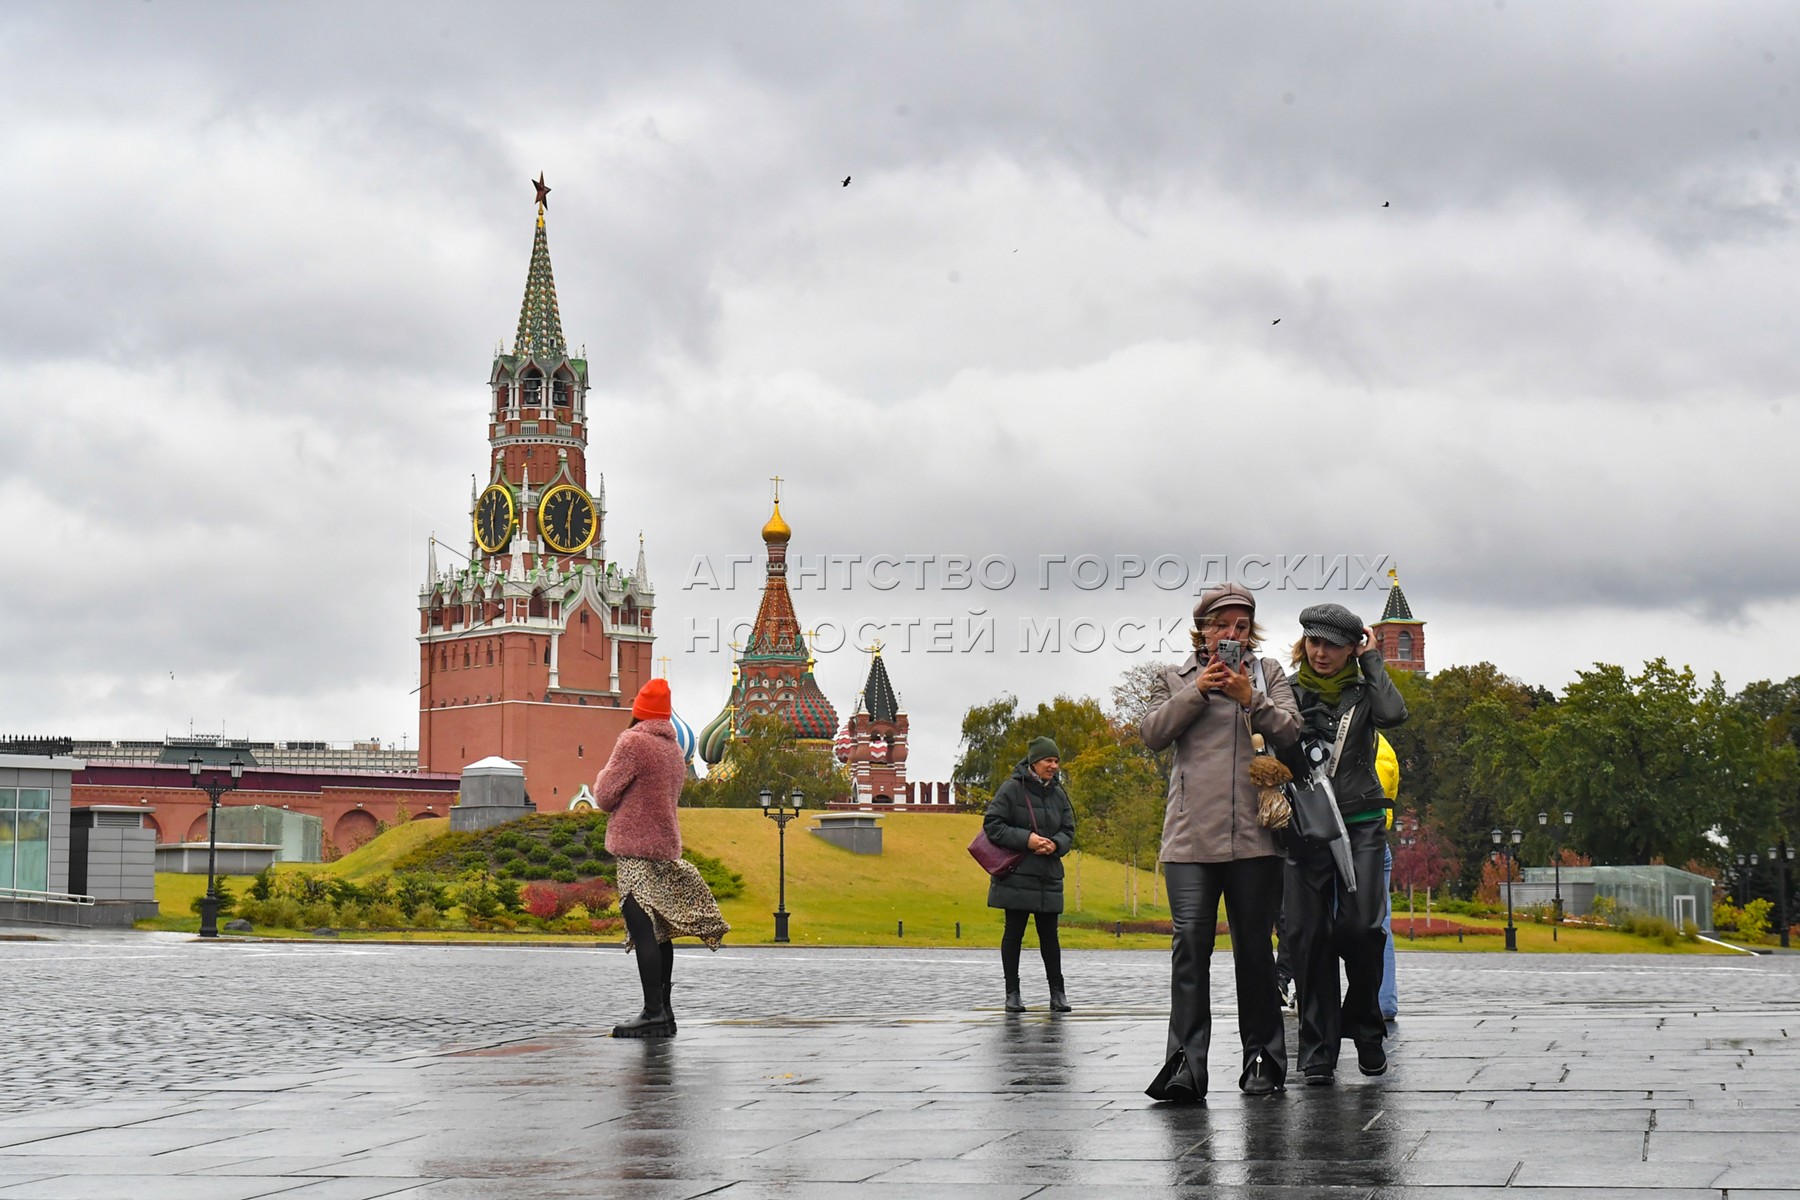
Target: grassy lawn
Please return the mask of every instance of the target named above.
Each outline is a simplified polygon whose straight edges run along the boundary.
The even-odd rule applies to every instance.
[[[787,899],[791,938],[795,944],[945,946],[997,946],[1003,915],[986,906],[988,877],[965,850],[981,822],[975,814],[900,814],[884,817],[882,855],[854,855],[806,831],[817,822],[804,815],[787,829]],[[683,838],[690,847],[723,860],[746,878],[745,895],[720,905],[738,943],[772,941],[777,891],[777,827],[755,810],[684,810],[682,818]],[[1125,895],[1127,866],[1074,853],[1067,860],[1065,922],[1133,920]],[[1168,948],[1166,935],[1108,933],[1064,927],[1062,944],[1075,948]],[[1151,905],[1152,873],[1138,871],[1138,919],[1168,919],[1166,900],[1157,884],[1158,905]],[[1079,910],[1075,885],[1078,862],[1081,881]],[[1035,945],[1035,933],[1027,933],[1027,947]]]
[[[981,820],[975,814],[896,814],[883,818],[884,853],[868,857],[837,848],[807,831],[817,823],[805,813],[787,828],[787,897],[792,941],[804,945],[995,947],[1000,939],[1001,913],[986,907],[987,877],[965,851]],[[682,810],[683,837],[690,848],[721,859],[746,879],[744,895],[720,903],[736,944],[770,944],[777,897],[777,829],[759,810]],[[1169,913],[1161,885],[1148,870],[1135,871],[1139,902],[1134,915],[1125,891],[1132,872],[1124,865],[1078,853],[1068,857],[1062,941],[1071,948],[1167,949],[1167,936],[1069,927],[1074,923],[1168,919]],[[1610,930],[1563,927],[1553,943],[1549,925],[1517,924],[1521,952],[1731,954],[1707,943],[1679,942],[1674,946]],[[329,872],[358,881],[389,872],[398,858],[449,829],[445,820],[404,823],[334,864],[284,864],[280,872]],[[205,876],[157,874],[155,891],[164,915],[138,928],[193,932],[199,926],[188,905],[205,891]],[[1483,931],[1456,937],[1398,938],[1397,950],[1502,951],[1504,918],[1456,916],[1450,919]],[[438,931],[389,933],[343,931],[344,940],[594,942],[594,935]],[[308,932],[257,928],[257,936],[306,936]],[[240,876],[229,881],[234,894],[244,895],[251,880]]]

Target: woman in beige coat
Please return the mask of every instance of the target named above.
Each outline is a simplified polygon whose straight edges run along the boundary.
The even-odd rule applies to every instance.
[[[1257,734],[1271,750],[1295,743],[1300,729],[1296,702],[1281,664],[1253,654],[1262,634],[1255,621],[1255,596],[1240,586],[1229,584],[1206,591],[1195,608],[1194,654],[1163,674],[1140,732],[1150,750],[1174,749],[1161,852],[1173,922],[1171,1008],[1165,1066],[1147,1091],[1154,1099],[1190,1103],[1205,1098],[1211,1026],[1209,972],[1221,897],[1231,929],[1243,1063],[1238,1086],[1255,1096],[1283,1089],[1288,1064],[1271,940],[1274,918],[1281,901],[1283,852],[1274,833],[1259,824],[1257,790],[1248,773]],[[1235,670],[1227,660],[1234,651],[1244,656]]]

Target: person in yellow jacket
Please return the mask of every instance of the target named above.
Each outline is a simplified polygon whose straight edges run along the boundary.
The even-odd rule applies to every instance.
[[[1384,967],[1379,999],[1381,1014],[1384,1020],[1391,1021],[1397,1017],[1396,968],[1391,909],[1393,857],[1390,843],[1384,852],[1384,913],[1383,926],[1387,936],[1384,952]],[[1386,797],[1393,802],[1397,797],[1400,780],[1400,768],[1396,752],[1383,734],[1377,732],[1376,772]],[[1394,807],[1388,807],[1386,814],[1387,828],[1392,829],[1395,817]]]

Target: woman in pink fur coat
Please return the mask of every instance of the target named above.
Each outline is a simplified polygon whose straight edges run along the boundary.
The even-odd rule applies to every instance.
[[[626,949],[635,951],[645,1008],[636,1019],[614,1027],[613,1037],[670,1037],[677,1031],[671,1005],[674,936],[697,936],[715,950],[729,928],[699,872],[684,860],[676,805],[686,777],[686,764],[671,723],[672,706],[668,681],[655,678],[644,685],[633,702],[633,723],[619,738],[593,789],[599,807],[609,815],[605,845],[617,864],[616,883],[628,936]]]

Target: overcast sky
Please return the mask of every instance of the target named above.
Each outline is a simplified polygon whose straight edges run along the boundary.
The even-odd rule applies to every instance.
[[[1037,556],[1383,556],[1400,570],[1435,667],[1484,660],[1556,688],[1587,664],[1665,655],[1741,684],[1800,673],[1796,309],[1800,259],[1800,10],[1786,3],[1048,4],[1001,5],[189,4],[154,2],[0,7],[0,510],[13,533],[0,612],[0,732],[132,737],[216,729],[260,739],[377,737],[416,746],[416,607],[428,533],[466,545],[469,477],[485,467],[484,384],[497,343],[512,339],[531,245],[533,175],[552,185],[548,227],[566,336],[592,361],[590,470],[606,475],[608,551],[629,564],[644,531],[678,710],[699,726],[721,707],[730,666],[687,633],[754,615],[761,568],[728,591],[684,587],[696,562],[755,552],[776,473],[797,556],[1006,555],[1020,570],[1006,590],[841,586],[796,594],[804,624],[994,616],[994,653],[927,653],[925,631],[888,630],[890,672],[914,727],[914,778],[947,777],[962,709],[1002,692],[1100,694],[1141,652],[1019,653],[1019,617],[1149,622],[1186,613],[1192,589],[1036,587]],[[1331,597],[1375,618],[1382,594],[1268,587],[1259,615],[1284,644],[1303,605]],[[868,661],[848,643],[818,669],[840,712],[852,705]]]

